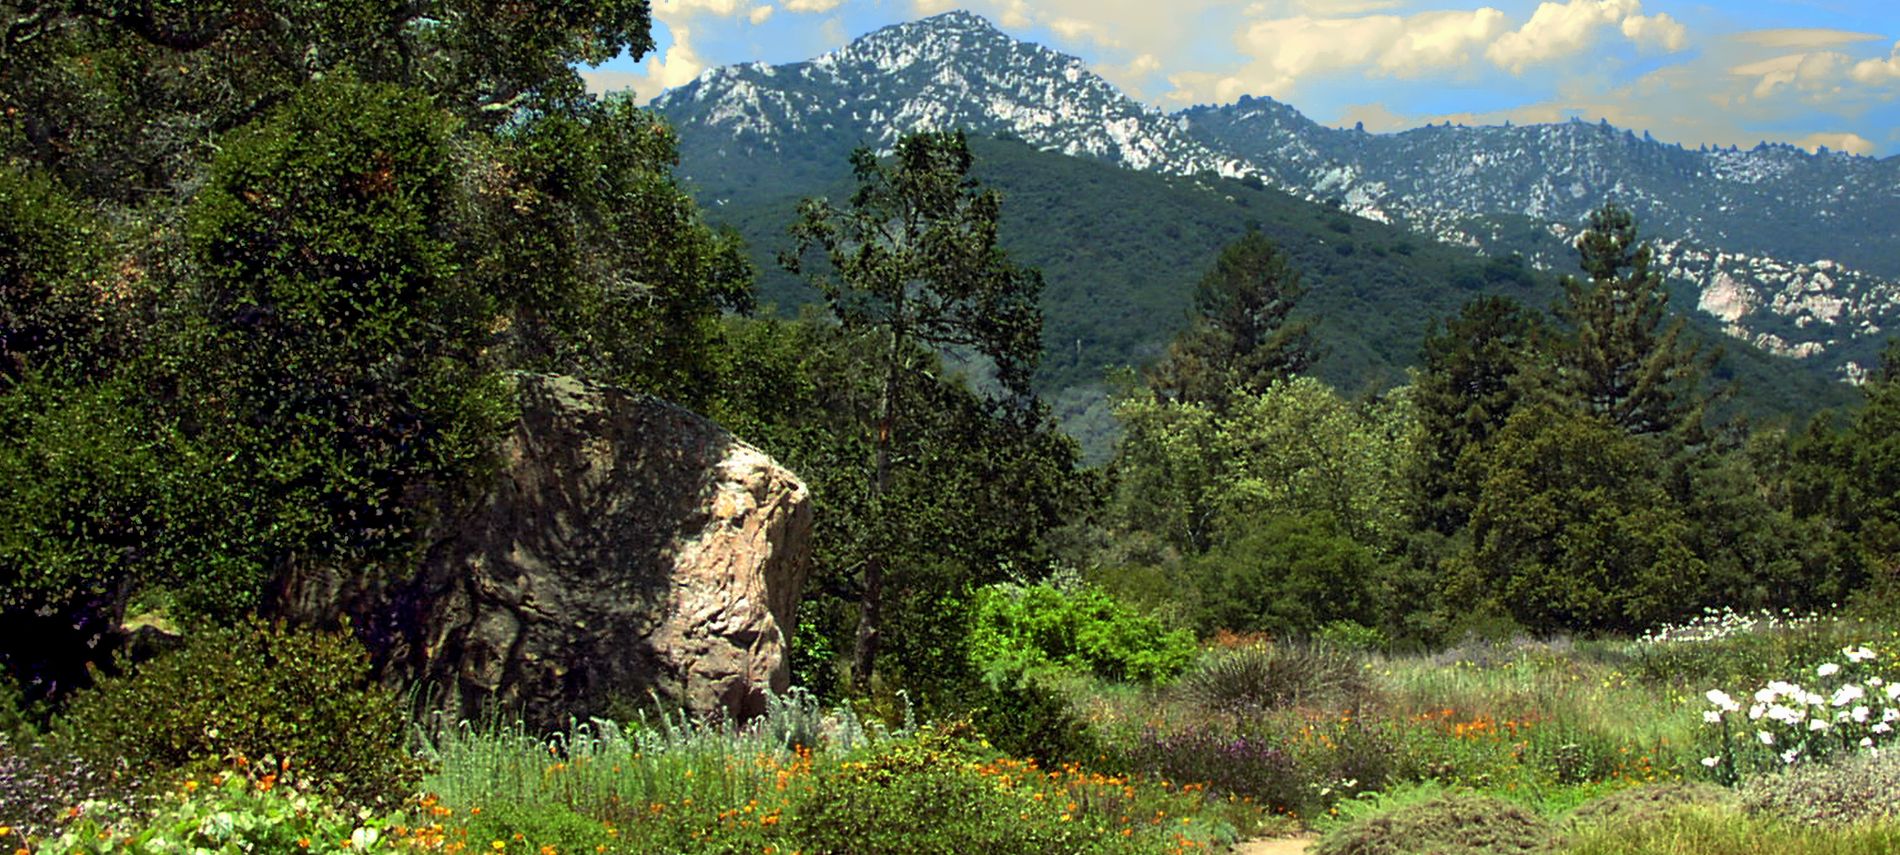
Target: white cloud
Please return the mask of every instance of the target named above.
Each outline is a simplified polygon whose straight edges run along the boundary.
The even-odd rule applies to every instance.
[[[1823,147],[1836,151],[1842,151],[1858,155],[1871,155],[1879,148],[1876,144],[1854,133],[1816,133],[1797,141],[1795,145],[1813,151]]]
[[[763,5],[753,8],[748,16],[750,23],[756,26],[761,25],[768,21],[775,11],[774,7],[770,5]]]
[[[1673,53],[1682,50],[1687,44],[1687,29],[1681,23],[1664,12],[1653,16],[1633,15],[1624,19],[1621,28],[1624,36],[1640,46],[1659,48],[1664,51]]]
[[[1589,49],[1603,30],[1615,27],[1627,38],[1641,46],[1658,48],[1670,52],[1680,51],[1688,42],[1688,32],[1681,23],[1665,13],[1652,16],[1642,15],[1642,0],[1571,0],[1563,3],[1541,2],[1530,19],[1518,30],[1505,34],[1492,44],[1486,55],[1493,63],[1515,74],[1521,74],[1530,66],[1571,56]]]
[[[1731,75],[1755,81],[1751,95],[1757,100],[1770,98],[1784,88],[1806,93],[1832,93],[1840,91],[1840,83],[1852,59],[1844,54],[1830,51],[1785,55],[1734,67],[1730,71]]]
[[[1238,47],[1251,61],[1233,74],[1210,77],[1181,75],[1176,87],[1203,89],[1211,84],[1216,100],[1226,101],[1241,94],[1280,95],[1307,76],[1354,70],[1377,76],[1411,77],[1432,71],[1457,68],[1469,63],[1473,52],[1498,34],[1506,26],[1503,12],[1488,7],[1466,12],[1428,12],[1406,17],[1386,15],[1332,18],[1293,17],[1252,22],[1237,38]],[[1200,97],[1209,93],[1196,91],[1188,97]]]
[[[720,17],[734,17],[748,10],[749,4],[744,0],[656,0],[652,5],[652,13],[655,18],[670,21],[684,18],[695,14],[704,13]]]
[[[1751,31],[1737,35],[1735,39],[1742,43],[1771,49],[1788,50],[1818,50],[1871,41],[1878,41],[1883,37],[1872,34],[1821,28],[1785,28]]]
[[[921,16],[928,16],[937,14],[957,8],[959,4],[958,0],[913,0],[912,7],[915,13]]]
[[[823,13],[828,12],[843,4],[843,0],[785,0],[784,7],[788,12],[811,13]]]
[[[670,25],[669,29],[673,38],[673,43],[662,56],[649,56],[643,64],[646,78],[660,89],[670,88],[687,83],[699,75],[705,66],[690,44],[690,29],[682,25]]]
[[[1870,85],[1880,85],[1900,80],[1900,43],[1897,43],[1889,57],[1885,59],[1870,59],[1855,64],[1851,71],[1852,78],[1858,82]]]

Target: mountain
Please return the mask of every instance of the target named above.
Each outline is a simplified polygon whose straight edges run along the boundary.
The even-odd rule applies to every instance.
[[[1631,208],[1655,243],[1661,268],[1692,289],[1698,309],[1721,322],[1725,333],[1786,356],[1821,361],[1849,377],[1873,362],[1886,331],[1900,319],[1900,159],[1879,160],[1765,144],[1753,150],[1688,150],[1609,126],[1579,122],[1519,127],[1429,127],[1387,136],[1324,127],[1271,99],[1244,98],[1236,105],[1192,108],[1176,116],[1193,138],[1259,166],[1282,188],[1452,243],[1495,254],[1522,253],[1541,269],[1572,267],[1570,241],[1591,210],[1612,199]]]
[[[1711,339],[1728,335],[1798,358],[1772,359],[1731,342],[1730,371],[1749,376],[1758,409],[1796,410],[1841,399],[1841,390],[1814,381],[1871,366],[1881,325],[1900,315],[1891,279],[1811,255],[1830,239],[1826,228],[1795,236],[1770,219],[1788,209],[1856,223],[1833,230],[1864,264],[1885,270],[1883,232],[1894,222],[1840,211],[1890,211],[1894,194],[1878,190],[1896,163],[1768,148],[1754,152],[1688,152],[1594,124],[1474,129],[1437,127],[1388,136],[1325,128],[1278,102],[1262,99],[1165,115],[1126,96],[1073,57],[1011,38],[976,15],[954,12],[878,31],[806,63],[715,68],[654,101],[680,133],[681,170],[714,218],[738,226],[755,248],[765,298],[787,307],[813,298],[772,264],[798,196],[849,194],[848,152],[861,144],[881,148],[914,129],[961,127],[977,135],[983,180],[1003,189],[1005,245],[1048,277],[1045,368],[1038,382],[1077,424],[1101,422],[1102,371],[1151,359],[1183,321],[1191,287],[1220,245],[1254,223],[1267,229],[1305,271],[1331,352],[1320,373],[1352,389],[1401,381],[1428,323],[1478,293],[1510,293],[1541,307],[1556,293],[1549,271],[1575,270],[1570,240],[1589,211],[1611,197],[1636,207],[1675,281],[1676,302]],[[1832,197],[1796,192],[1831,180]]]
[[[1008,131],[1037,148],[1105,160],[1132,169],[1180,175],[1207,172],[1238,178],[1258,171],[1191,138],[1180,124],[1130,98],[1090,71],[1080,59],[1011,38],[974,13],[950,12],[923,20],[885,28],[808,62],[776,67],[759,63],[710,69],[688,84],[663,93],[653,105],[683,131],[682,161],[701,186],[716,194],[742,193],[763,179],[753,160],[762,154],[792,163],[800,178],[812,170],[836,173],[833,153],[860,145],[885,147],[904,133],[921,128],[968,128],[984,133]]]

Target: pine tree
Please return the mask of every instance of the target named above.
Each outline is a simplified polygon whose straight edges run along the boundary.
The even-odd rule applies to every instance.
[[[1291,268],[1284,253],[1259,231],[1253,230],[1225,249],[1197,287],[1194,322],[1170,346],[1168,357],[1150,370],[1149,384],[1159,400],[1204,403],[1224,412],[1236,394],[1261,394],[1275,383],[1307,370],[1318,359],[1308,322],[1290,319],[1290,313],[1304,293],[1298,272]]]
[[[1590,226],[1576,242],[1588,280],[1564,277],[1565,300],[1556,313],[1573,328],[1558,354],[1558,389],[1574,399],[1586,412],[1637,436],[1699,429],[1709,398],[1698,389],[1711,361],[1700,356],[1698,345],[1683,341],[1684,320],[1665,323],[1668,297],[1661,275],[1651,269],[1652,248],[1639,242],[1635,219],[1629,211],[1612,203],[1591,214]]]
[[[1418,487],[1418,518],[1421,526],[1448,535],[1464,527],[1477,500],[1482,473],[1477,463],[1487,443],[1528,397],[1524,375],[1534,372],[1535,346],[1542,329],[1541,318],[1508,297],[1484,296],[1467,303],[1456,317],[1429,332],[1422,348],[1422,367],[1414,392],[1422,434]]]

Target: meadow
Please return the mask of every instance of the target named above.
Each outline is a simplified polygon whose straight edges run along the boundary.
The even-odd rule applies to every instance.
[[[0,755],[6,839],[16,852],[858,853],[983,851],[1005,853],[1222,851],[1244,840],[1316,831],[1318,854],[1429,852],[1890,852],[1900,843],[1900,759],[1889,750],[1900,705],[1900,628],[1869,608],[1815,615],[1720,613],[1633,639],[1469,641],[1434,653],[1387,654],[1337,641],[1296,643],[1222,633],[1199,645],[1172,677],[1105,679],[1058,657],[1032,669],[1033,716],[980,712],[919,723],[903,695],[829,708],[799,689],[775,699],[768,715],[738,728],[654,713],[619,721],[577,721],[557,734],[532,733],[500,719],[476,723],[330,710],[316,721],[257,731],[248,747],[155,757],[178,737],[138,741],[139,729],[80,728],[92,708],[69,710],[67,727],[17,728]],[[146,676],[104,686],[98,708],[163,729],[163,714],[128,716],[168,672],[146,668]],[[268,697],[224,710],[252,718],[299,695],[266,689]],[[332,687],[333,699],[348,704],[390,703],[389,694]],[[180,700],[205,731],[216,733],[220,715]],[[332,728],[328,743],[294,742],[298,727]]]

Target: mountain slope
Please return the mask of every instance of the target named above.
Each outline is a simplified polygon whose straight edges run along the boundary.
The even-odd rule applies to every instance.
[[[1592,209],[1611,199],[1632,206],[1659,249],[1661,266],[1692,291],[1691,304],[1718,321],[1724,334],[1851,379],[1873,363],[1888,329],[1900,319],[1900,161],[1809,154],[1784,146],[1694,152],[1605,126],[1579,123],[1503,128],[1429,127],[1391,136],[1322,127],[1277,101],[1256,98],[1164,116],[1129,99],[1074,58],[1008,37],[974,14],[954,12],[881,30],[810,62],[772,68],[757,64],[712,70],[655,102],[683,130],[683,162],[714,204],[740,202],[819,182],[842,153],[859,144],[882,147],[903,132],[934,126],[1012,135],[1040,148],[1170,175],[1213,174],[1252,180],[1491,256],[1524,255],[1536,269],[1568,269],[1570,239]]]
[[[1047,152],[1012,140],[973,138],[977,178],[1003,194],[1001,239],[1013,259],[1044,271],[1045,356],[1036,382],[1067,428],[1097,455],[1106,451],[1113,430],[1104,379],[1114,369],[1151,362],[1186,322],[1194,285],[1225,245],[1256,226],[1287,253],[1309,291],[1298,312],[1314,319],[1325,354],[1314,372],[1339,387],[1356,393],[1404,383],[1428,326],[1478,294],[1505,294],[1535,308],[1550,307],[1560,294],[1553,278],[1512,259],[1484,258],[1426,241],[1396,226],[1370,222],[1236,180],[1154,175]],[[773,199],[729,206],[717,214],[741,231],[761,272],[761,300],[784,308],[811,302],[816,294],[775,267],[775,254],[789,244],[787,233],[800,195],[847,196],[852,187],[845,162],[838,161],[831,181]],[[1760,414],[1792,414],[1849,400],[1852,389],[1746,348],[1730,347],[1719,374],[1741,381],[1744,410]],[[1708,342],[1720,338],[1713,323],[1692,324],[1691,333]]]
[[[1873,363],[1887,329],[1900,318],[1900,159],[1878,160],[1835,154],[1811,155],[1784,145],[1749,150],[1684,150],[1602,124],[1569,123],[1519,127],[1428,127],[1389,136],[1323,128],[1271,99],[1244,98],[1234,106],[1190,108],[1178,117],[1195,139],[1263,166],[1280,186],[1453,243],[1497,254],[1522,253],[1538,267],[1563,267],[1576,229],[1606,199],[1632,207],[1648,235],[1656,238],[1661,269],[1696,289],[1695,305],[1721,322],[1725,333],[1787,356],[1819,359],[1848,375]],[[1511,220],[1537,222],[1547,236],[1499,226]]]

